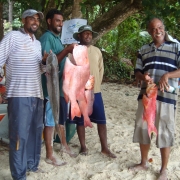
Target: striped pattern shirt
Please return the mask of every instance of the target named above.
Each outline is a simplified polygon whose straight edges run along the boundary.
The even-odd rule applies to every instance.
[[[41,47],[40,42],[36,39],[34,35],[32,39],[27,33],[25,33],[24,29],[20,29],[19,31],[12,31],[5,35],[5,36],[0,43],[0,68],[1,70],[4,64],[6,65],[6,91],[7,89],[6,96],[7,98],[12,97],[36,97],[42,99],[43,99],[43,93],[41,83],[41,73],[46,70],[45,69],[45,65],[42,64],[42,60]]]
[[[156,46],[152,43],[142,46],[140,50],[139,50],[135,71],[141,71],[144,75],[144,73],[148,72],[150,77],[153,78],[154,82],[157,84],[163,74],[177,70],[180,66],[180,44],[173,42],[167,41],[160,46],[161,47],[156,48]],[[175,105],[176,104],[177,96],[177,92],[174,94],[168,92],[164,92],[158,91],[157,101],[158,100],[162,102],[173,104]],[[176,88],[178,87],[178,78],[170,78],[168,82],[170,86],[172,86]],[[145,92],[146,87],[146,83],[143,82],[141,90],[138,99],[142,99],[142,96]]]

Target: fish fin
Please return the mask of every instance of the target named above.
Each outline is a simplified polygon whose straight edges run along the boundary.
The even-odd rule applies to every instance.
[[[69,102],[69,98],[67,94],[65,93],[64,92],[64,97],[67,104]]]
[[[87,118],[84,118],[84,125],[85,127],[89,127],[92,128],[93,126],[91,122],[89,117],[85,117]]]

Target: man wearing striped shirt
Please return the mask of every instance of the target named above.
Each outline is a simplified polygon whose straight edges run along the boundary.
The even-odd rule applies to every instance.
[[[20,30],[16,31],[11,31],[4,37],[0,43],[0,67],[2,68],[5,63],[6,67],[6,84],[8,104],[9,130],[9,138],[10,142],[9,159],[11,175],[14,180],[26,180],[26,171],[41,172],[41,171],[38,167],[40,159],[41,145],[41,141],[43,125],[43,95],[41,83],[41,75],[44,70],[45,72],[45,62],[47,54],[42,59],[41,48],[40,42],[36,40],[34,34],[37,30],[39,26],[41,18],[43,20],[43,13],[32,9],[27,9],[22,15],[22,22],[24,26]]]
[[[175,111],[177,96],[177,92],[175,93],[167,92],[169,86],[178,87],[178,77],[180,77],[180,44],[174,39],[165,32],[165,28],[163,22],[158,18],[154,18],[149,21],[147,29],[153,40],[153,42],[149,44],[142,46],[138,54],[138,58],[136,63],[135,74],[137,79],[143,81],[142,87],[138,99],[138,107],[136,116],[135,129],[133,138],[133,142],[140,144],[141,158],[141,163],[134,166],[131,169],[136,171],[141,170],[148,170],[148,152],[150,148],[151,139],[149,138],[147,130],[147,125],[142,119],[143,109],[142,100],[142,96],[145,92],[148,83],[152,83],[152,81],[159,84],[159,87],[156,104],[156,114],[155,125],[157,129],[158,133],[156,143],[157,147],[160,148],[162,163],[158,180],[167,180],[167,166],[170,152],[170,148],[174,143],[175,121]],[[147,74],[151,77],[150,79],[145,75]]]

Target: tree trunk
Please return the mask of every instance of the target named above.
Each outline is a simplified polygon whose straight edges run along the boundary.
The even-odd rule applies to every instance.
[[[36,37],[38,40],[43,33],[44,33],[47,28],[46,21],[46,15],[49,10],[54,8],[58,8],[56,6],[56,4],[54,0],[49,0],[46,5],[46,1],[41,1],[45,4],[42,4],[44,17],[43,21],[42,21],[38,30],[36,33]]]
[[[93,40],[93,44],[105,34],[116,27],[122,22],[130,16],[136,13],[141,10],[141,6],[142,0],[123,0],[115,6],[109,11],[108,12],[103,14],[102,16],[98,18],[91,24],[94,31],[98,32],[99,33],[98,37]]]
[[[82,15],[80,3],[83,1],[81,0],[74,0],[74,2],[72,10],[72,19],[77,18],[82,18]]]
[[[9,8],[9,21],[12,25],[13,19],[13,1],[9,0],[8,0]]]
[[[8,17],[10,25],[9,29],[11,32],[12,28],[13,16],[13,1],[9,0],[8,0],[9,10],[9,19]]]
[[[0,41],[1,41],[4,35],[4,31],[3,20],[3,3],[0,3]]]

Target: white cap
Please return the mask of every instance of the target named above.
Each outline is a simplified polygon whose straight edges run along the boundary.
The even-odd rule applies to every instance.
[[[22,15],[22,18],[31,17],[36,14],[38,14],[41,20],[45,17],[44,16],[42,12],[34,10],[35,9],[29,9],[25,11],[24,11]]]

